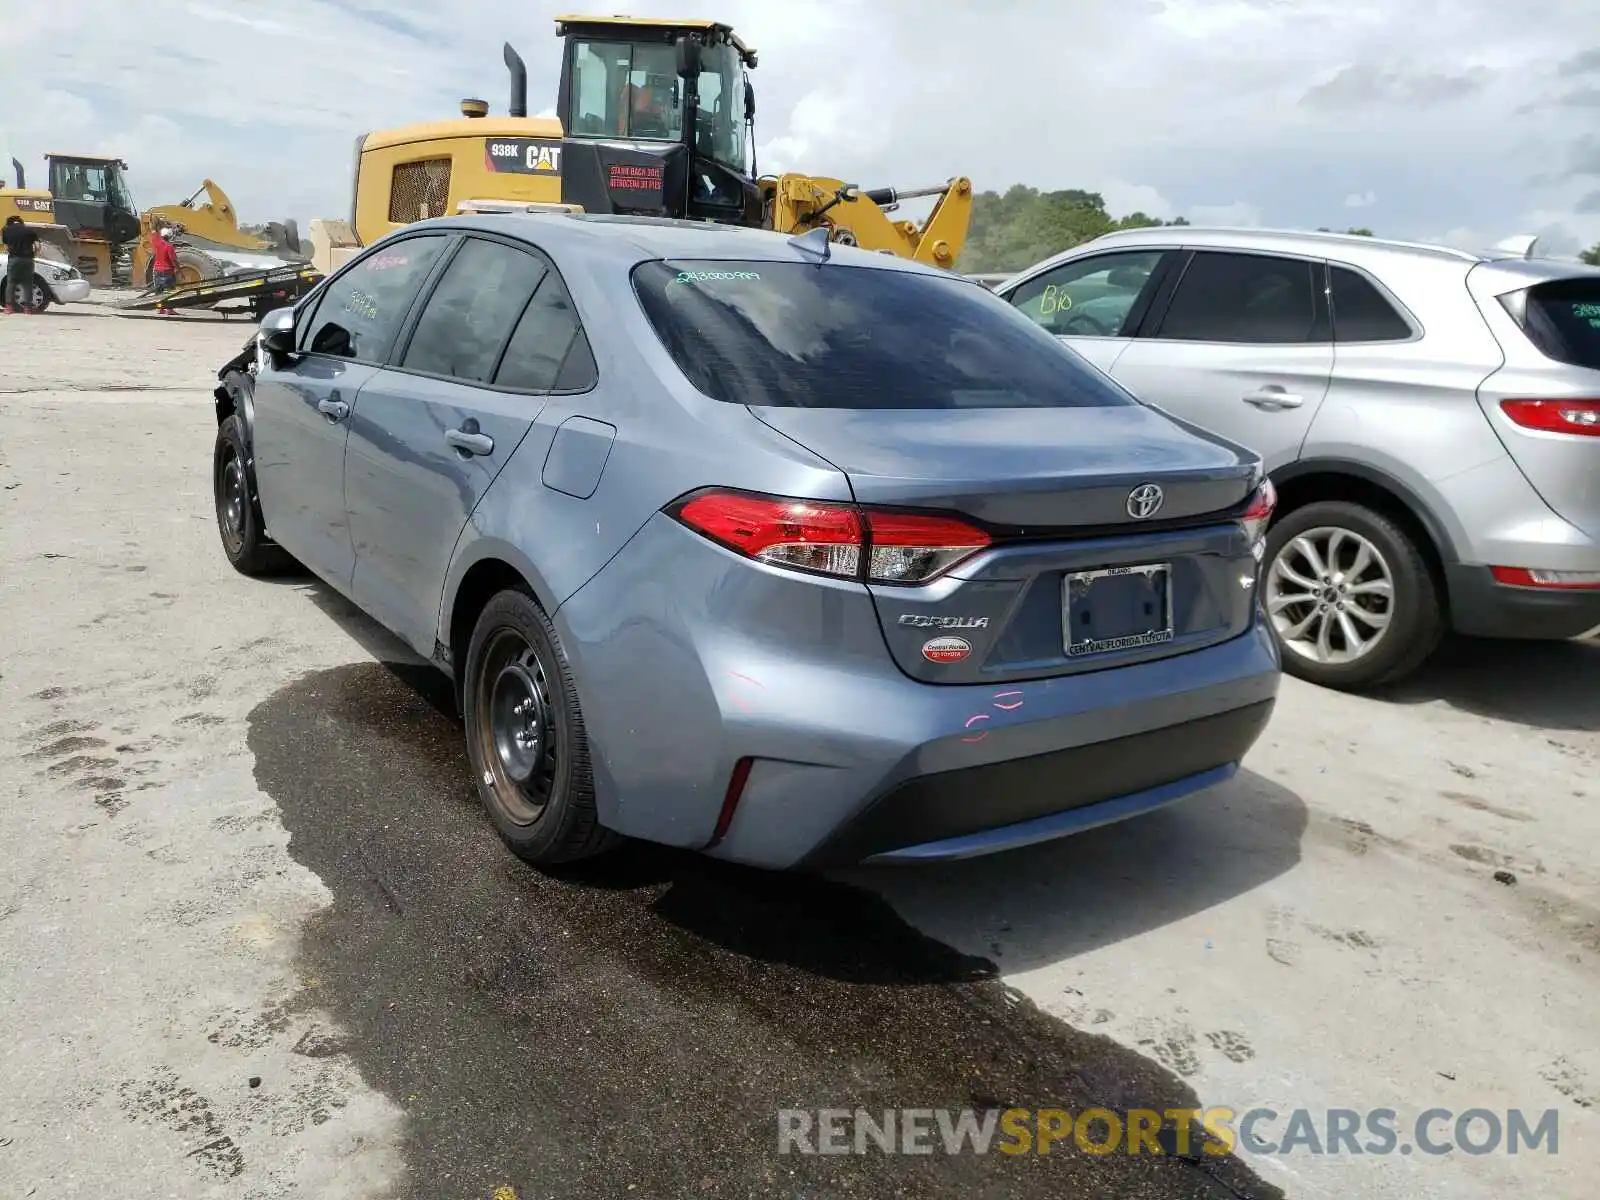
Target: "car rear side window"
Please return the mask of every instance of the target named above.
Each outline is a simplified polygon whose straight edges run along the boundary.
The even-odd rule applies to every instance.
[[[766,261],[677,261],[644,263],[634,270],[634,287],[647,318],[680,371],[703,393],[719,401],[760,406],[847,409],[925,409],[1105,407],[1137,403],[1128,393],[999,298],[971,282],[890,268]]]
[[[417,291],[449,240],[442,234],[405,238],[375,251],[329,281],[301,335],[298,344],[303,351],[380,364],[386,358]]]
[[[1357,271],[1330,265],[1330,293],[1335,341],[1341,343],[1377,342],[1407,340],[1415,334],[1411,325],[1371,281]]]
[[[534,391],[580,390],[594,384],[593,360],[569,293],[557,273],[547,275],[524,312],[513,334],[495,379],[496,386]],[[572,372],[564,374],[563,367],[575,352],[577,356]]]
[[[1161,339],[1222,343],[1290,344],[1329,340],[1317,298],[1320,267],[1308,261],[1274,256],[1203,251],[1195,253],[1180,281],[1155,336]]]
[[[1545,356],[1559,362],[1600,370],[1600,275],[1543,283],[1528,289],[1523,327],[1528,336]]]
[[[513,330],[548,269],[542,259],[526,251],[497,242],[468,238],[447,266],[425,304],[400,366],[404,369],[475,383],[490,382]]]

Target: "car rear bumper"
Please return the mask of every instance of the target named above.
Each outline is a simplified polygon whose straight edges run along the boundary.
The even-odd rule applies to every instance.
[[[1581,636],[1600,628],[1600,589],[1547,589],[1511,586],[1496,582],[1487,566],[1450,565],[1446,571],[1453,630],[1468,636],[1515,639],[1562,640]]]
[[[78,279],[50,283],[49,286],[55,300],[58,304],[79,303],[86,301],[91,293],[91,284],[86,280]]]
[[[880,795],[807,857],[807,866],[865,862],[924,861],[972,857],[1048,840],[1146,813],[1231,778],[1269,720],[1275,701],[1266,700],[1166,727],[1023,758],[915,777]]]
[[[856,862],[887,856],[922,859],[987,853],[1134,815],[1226,778],[1260,733],[1278,692],[1281,666],[1274,638],[1258,618],[1241,637],[1167,658],[1019,683],[933,684],[909,679],[891,660],[872,600],[864,587],[749,564],[662,517],[553,614],[580,691],[601,820],[619,833],[769,868]]]

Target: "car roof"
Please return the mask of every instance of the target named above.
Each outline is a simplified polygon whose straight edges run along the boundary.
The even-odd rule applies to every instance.
[[[471,229],[513,236],[529,242],[558,259],[575,254],[594,262],[604,260],[625,271],[642,262],[664,259],[745,260],[815,264],[818,256],[788,235],[744,227],[680,219],[546,211],[468,215],[430,220],[403,227],[410,230],[422,226]],[[894,255],[872,252],[832,243],[829,253],[830,261],[855,266],[958,278],[962,277]]]
[[[1542,258],[1527,258],[1510,250],[1488,250],[1478,253],[1442,245],[1346,233],[1249,227],[1179,225],[1146,227],[1113,231],[1031,265],[1012,278],[1019,280],[1084,254],[1123,247],[1189,247],[1284,253],[1323,257],[1357,265],[1374,264],[1400,257],[1420,265],[1466,269],[1482,265],[1510,269],[1529,282],[1591,273],[1592,269],[1579,262]]]

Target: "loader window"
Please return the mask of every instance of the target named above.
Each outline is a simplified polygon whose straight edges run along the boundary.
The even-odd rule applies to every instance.
[[[573,135],[588,137],[615,137],[676,142],[683,136],[676,70],[676,52],[670,44],[577,41],[573,53]]]
[[[722,402],[763,406],[859,409],[1046,408],[1123,406],[1138,403],[1097,369],[979,285],[960,279],[887,268],[789,262],[680,261],[643,263],[634,272],[635,291],[650,323],[680,370],[703,393]]]

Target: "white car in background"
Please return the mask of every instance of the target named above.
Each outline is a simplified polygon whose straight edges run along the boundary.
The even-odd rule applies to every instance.
[[[72,266],[56,259],[40,257],[35,259],[34,292],[31,303],[35,311],[44,311],[51,304],[80,303],[86,301],[92,290],[90,283]],[[5,279],[9,261],[9,255],[0,252],[0,281]]]

